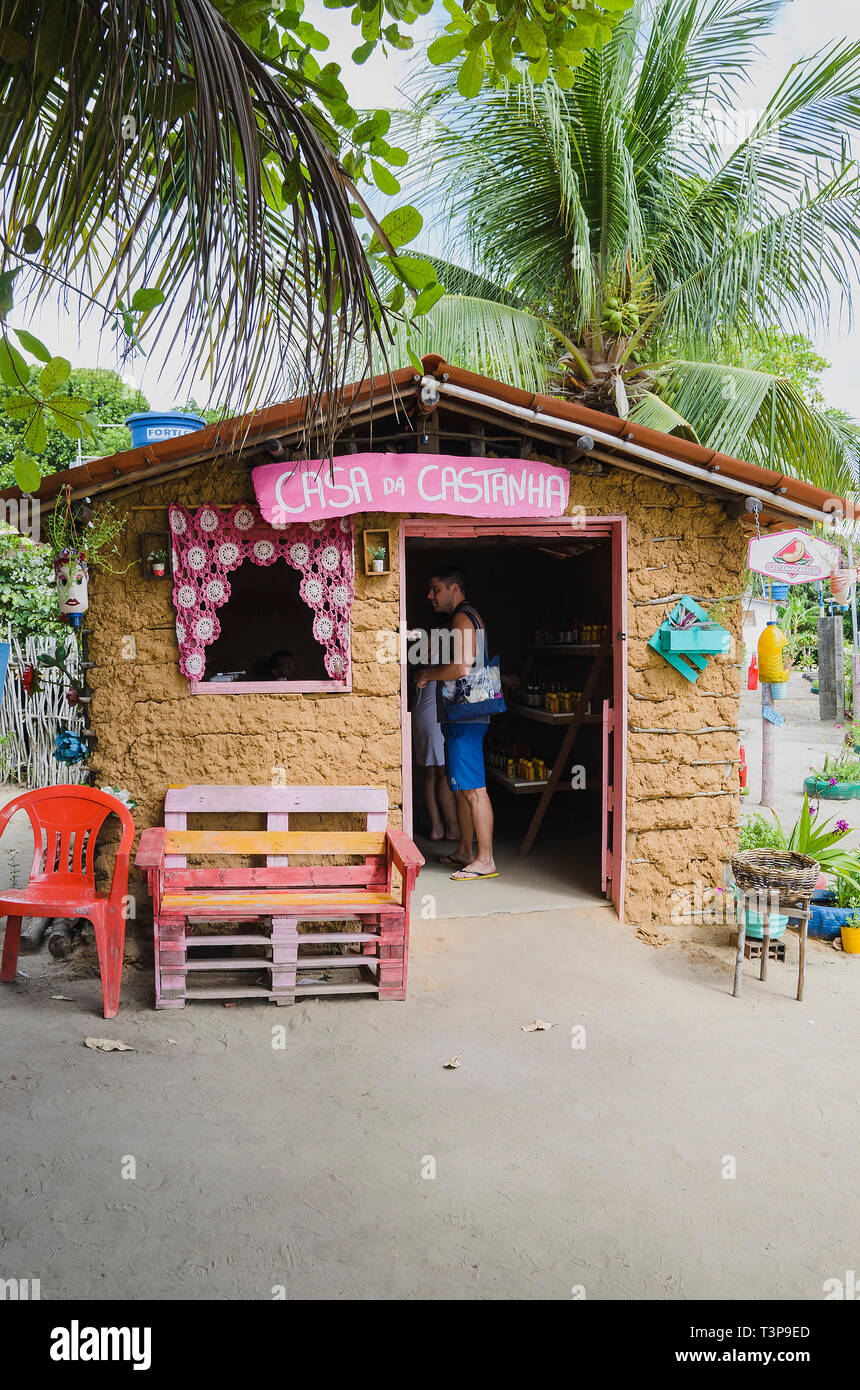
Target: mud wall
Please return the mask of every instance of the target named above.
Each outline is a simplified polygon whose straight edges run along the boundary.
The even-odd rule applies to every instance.
[[[115,502],[128,515],[123,576],[95,573],[90,595],[91,720],[99,740],[91,758],[97,784],[127,787],[138,803],[134,816],[139,829],[161,823],[164,793],[169,785],[193,783],[270,783],[283,767],[287,783],[374,784],[388,788],[392,823],[401,824],[400,671],[396,661],[378,659],[380,630],[398,631],[398,576],[364,577],[359,555],[363,526],[390,526],[396,539],[396,517],[356,517],[356,598],[352,615],[353,690],[351,694],[288,695],[192,695],[179,669],[170,580],[146,580],[139,562],[142,530],[166,530],[168,501],[193,506],[255,500],[247,470],[240,462],[224,461],[162,484],[155,482]],[[705,601],[740,592],[745,546],[739,523],[709,496],[624,470],[608,468],[604,476],[571,476],[571,506],[596,515],[628,515],[628,734],[626,918],[633,923],[668,922],[680,891],[692,894],[697,880],[710,888],[722,882],[722,864],[736,842],[738,811],[739,609],[733,617],[736,645],[727,657],[712,658],[696,684],[689,683],[646,646],[674,595],[686,593]]]
[[[168,502],[190,506],[256,500],[246,466],[225,461],[160,486],[155,483],[115,501],[128,518],[123,564],[132,564],[124,575],[93,574],[88,618],[92,689],[91,722],[98,741],[91,757],[97,784],[127,788],[138,804],[133,813],[138,830],[163,823],[164,793],[169,786],[194,783],[305,784],[350,784],[384,786],[389,792],[391,823],[401,824],[400,670],[396,661],[377,661],[377,631],[398,628],[399,602],[396,576],[365,577],[356,550],[356,599],[352,613],[353,693],[266,695],[192,694],[180,670],[170,578],[146,580],[139,562],[143,529],[166,531]],[[367,517],[355,529],[358,543],[364,526],[397,528],[393,517]],[[142,881],[133,870],[131,892],[141,893]]]
[[[739,523],[719,500],[684,486],[608,466],[605,477],[572,477],[571,506],[583,506],[589,514],[628,515],[628,708],[626,812],[627,816],[625,917],[633,924],[678,922],[696,911],[706,893],[722,886],[724,862],[736,848],[739,817],[739,707],[742,656],[741,605],[733,605],[719,620],[733,632],[729,654],[711,658],[695,684],[688,681],[646,645],[679,596],[686,593],[703,604],[741,594],[747,544]]]

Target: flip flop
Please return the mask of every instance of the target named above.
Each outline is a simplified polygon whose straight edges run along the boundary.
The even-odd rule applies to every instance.
[[[487,873],[483,873],[471,870],[464,867],[459,871],[451,874],[450,879],[456,881],[470,881],[480,879],[494,878],[499,876],[499,871],[495,870]]]

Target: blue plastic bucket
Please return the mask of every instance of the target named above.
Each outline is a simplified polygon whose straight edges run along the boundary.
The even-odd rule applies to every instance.
[[[808,930],[808,936],[827,941],[832,941],[840,937],[841,927],[853,914],[856,909],[837,907],[834,901],[835,895],[828,890],[822,890],[813,894]]]
[[[744,905],[744,896],[736,885],[734,891],[736,906],[736,914],[740,926],[742,919],[746,920],[746,937],[755,940],[763,940],[763,920],[761,915],[755,911],[746,909]],[[770,939],[775,940],[783,936],[788,926],[788,916],[770,914]]]
[[[783,603],[787,602],[789,594],[789,585],[785,584],[773,584],[771,587],[773,601],[779,603]]]
[[[788,690],[788,682],[772,682],[769,687],[771,701],[787,700]]]
[[[194,432],[205,427],[206,421],[199,416],[178,412],[140,412],[127,417],[126,424],[131,432],[131,445],[135,448]]]

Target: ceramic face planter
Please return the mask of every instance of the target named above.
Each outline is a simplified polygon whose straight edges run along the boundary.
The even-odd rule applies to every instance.
[[[54,559],[54,567],[60,610],[64,615],[82,614],[88,607],[88,567],[85,555],[64,551]]]

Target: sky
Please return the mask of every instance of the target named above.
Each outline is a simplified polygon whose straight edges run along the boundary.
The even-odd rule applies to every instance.
[[[739,93],[739,107],[744,110],[763,106],[792,63],[838,38],[860,39],[860,0],[790,0],[771,34],[762,37],[762,54],[751,73],[750,85]],[[176,383],[178,372],[156,349],[147,359],[137,358],[131,363],[119,364],[111,334],[100,337],[94,327],[85,324],[79,335],[76,315],[46,302],[38,315],[27,325],[53,349],[70,358],[76,365],[114,368],[147,395],[153,408],[170,408],[177,400]],[[405,105],[402,93],[411,55],[394,52],[386,59],[375,55],[364,66],[353,65],[350,55],[361,39],[349,18],[349,11],[325,9],[321,0],[307,0],[305,17],[330,36],[332,42],[325,59],[340,62],[353,105],[360,108]],[[858,386],[860,379],[860,326],[851,328],[837,301],[833,303],[830,323],[813,336],[818,349],[832,364],[822,380],[828,402],[860,418]],[[440,8],[409,30],[417,40],[447,18]],[[186,386],[182,399],[192,394],[201,405],[208,401],[208,387],[203,379]],[[860,314],[860,282],[854,289]]]

